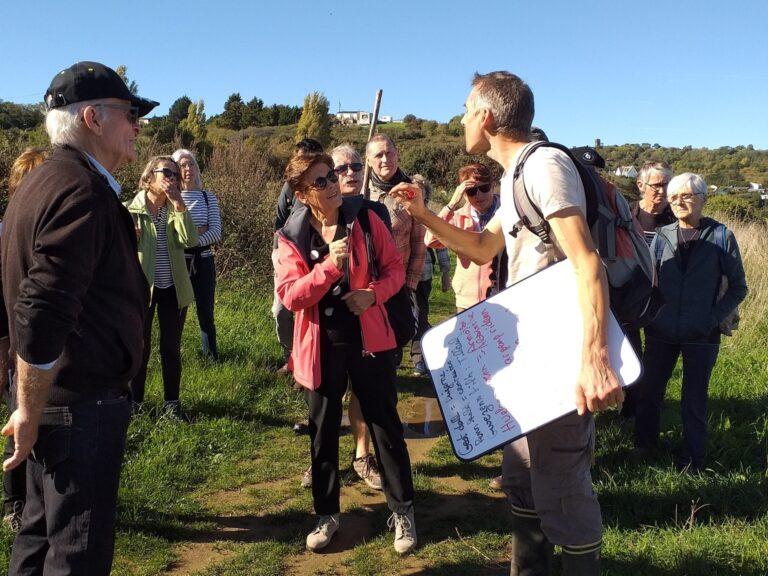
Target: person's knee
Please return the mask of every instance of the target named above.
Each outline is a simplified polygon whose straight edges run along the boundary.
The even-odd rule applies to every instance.
[[[595,494],[579,494],[575,493],[543,499],[536,498],[536,510],[541,521],[541,527],[550,542],[562,546],[576,547],[585,546],[599,546],[602,538],[602,523],[600,507]]]

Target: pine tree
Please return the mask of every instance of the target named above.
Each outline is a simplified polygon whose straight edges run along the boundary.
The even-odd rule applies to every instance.
[[[199,143],[204,141],[207,135],[206,118],[204,110],[204,101],[202,99],[196,103],[190,103],[187,117],[179,123],[178,127],[181,132],[189,134],[192,140]]]
[[[326,97],[320,92],[313,92],[305,96],[302,113],[297,126],[296,135],[296,141],[306,138],[313,138],[317,140],[325,146],[330,142],[331,130],[331,123],[329,115],[329,103]]]
[[[224,110],[219,117],[219,124],[221,127],[236,130],[243,128],[243,117],[244,103],[239,93],[233,93],[227,100],[224,106]]]
[[[138,92],[138,86],[136,82],[129,79],[127,75],[127,67],[124,65],[120,65],[114,70],[121,78],[124,82],[128,88],[131,94],[136,95]]]

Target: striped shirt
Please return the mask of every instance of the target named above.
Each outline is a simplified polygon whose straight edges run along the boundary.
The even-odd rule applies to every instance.
[[[155,267],[154,286],[161,289],[168,288],[174,285],[172,274],[167,242],[168,214],[167,201],[158,211],[157,216],[152,216],[152,220],[156,230],[156,254]]]
[[[182,191],[181,195],[196,227],[207,226],[208,230],[204,233],[199,235],[199,241],[198,246],[207,246],[221,241],[222,231],[220,211],[217,197],[211,191]]]

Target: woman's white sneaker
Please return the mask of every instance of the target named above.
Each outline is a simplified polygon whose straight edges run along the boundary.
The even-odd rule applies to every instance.
[[[416,547],[417,543],[417,539],[414,514],[412,507],[404,514],[393,513],[388,520],[387,525],[391,530],[394,526],[395,531],[394,546],[395,551],[401,555],[408,553]]]
[[[324,548],[329,544],[339,528],[339,513],[331,515],[323,515],[319,516],[317,524],[314,530],[306,537],[306,548],[311,551],[318,551]]]

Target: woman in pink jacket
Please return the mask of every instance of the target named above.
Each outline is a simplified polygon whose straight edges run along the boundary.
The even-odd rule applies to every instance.
[[[482,163],[474,163],[463,167],[459,171],[459,183],[450,201],[440,212],[438,216],[456,227],[477,232],[482,231],[500,206],[499,197],[493,193],[491,171]],[[478,265],[458,255],[452,286],[456,296],[457,312],[461,312],[497,292],[499,286],[504,286],[503,278],[499,278],[499,274],[506,274],[505,252],[502,252],[488,264]],[[429,248],[444,248],[428,228],[424,240]],[[467,203],[461,206],[462,201],[466,198]]]
[[[416,544],[411,466],[397,407],[394,354],[396,341],[383,304],[402,287],[405,277],[402,261],[390,232],[373,211],[367,210],[371,244],[380,272],[376,281],[371,277],[365,234],[357,216],[363,208],[363,196],[341,197],[331,157],[320,153],[295,154],[286,169],[285,178],[299,200],[284,226],[277,234],[276,288],[278,296],[287,309],[295,313],[293,347],[289,365],[297,382],[305,387],[309,413],[312,466],[312,487],[317,526],[306,538],[306,547],[314,552],[327,546],[339,527],[339,493],[338,456],[342,398],[349,380],[359,400],[364,418],[371,432],[388,506],[393,513],[388,524],[395,527],[395,550],[399,553],[409,552]]]

